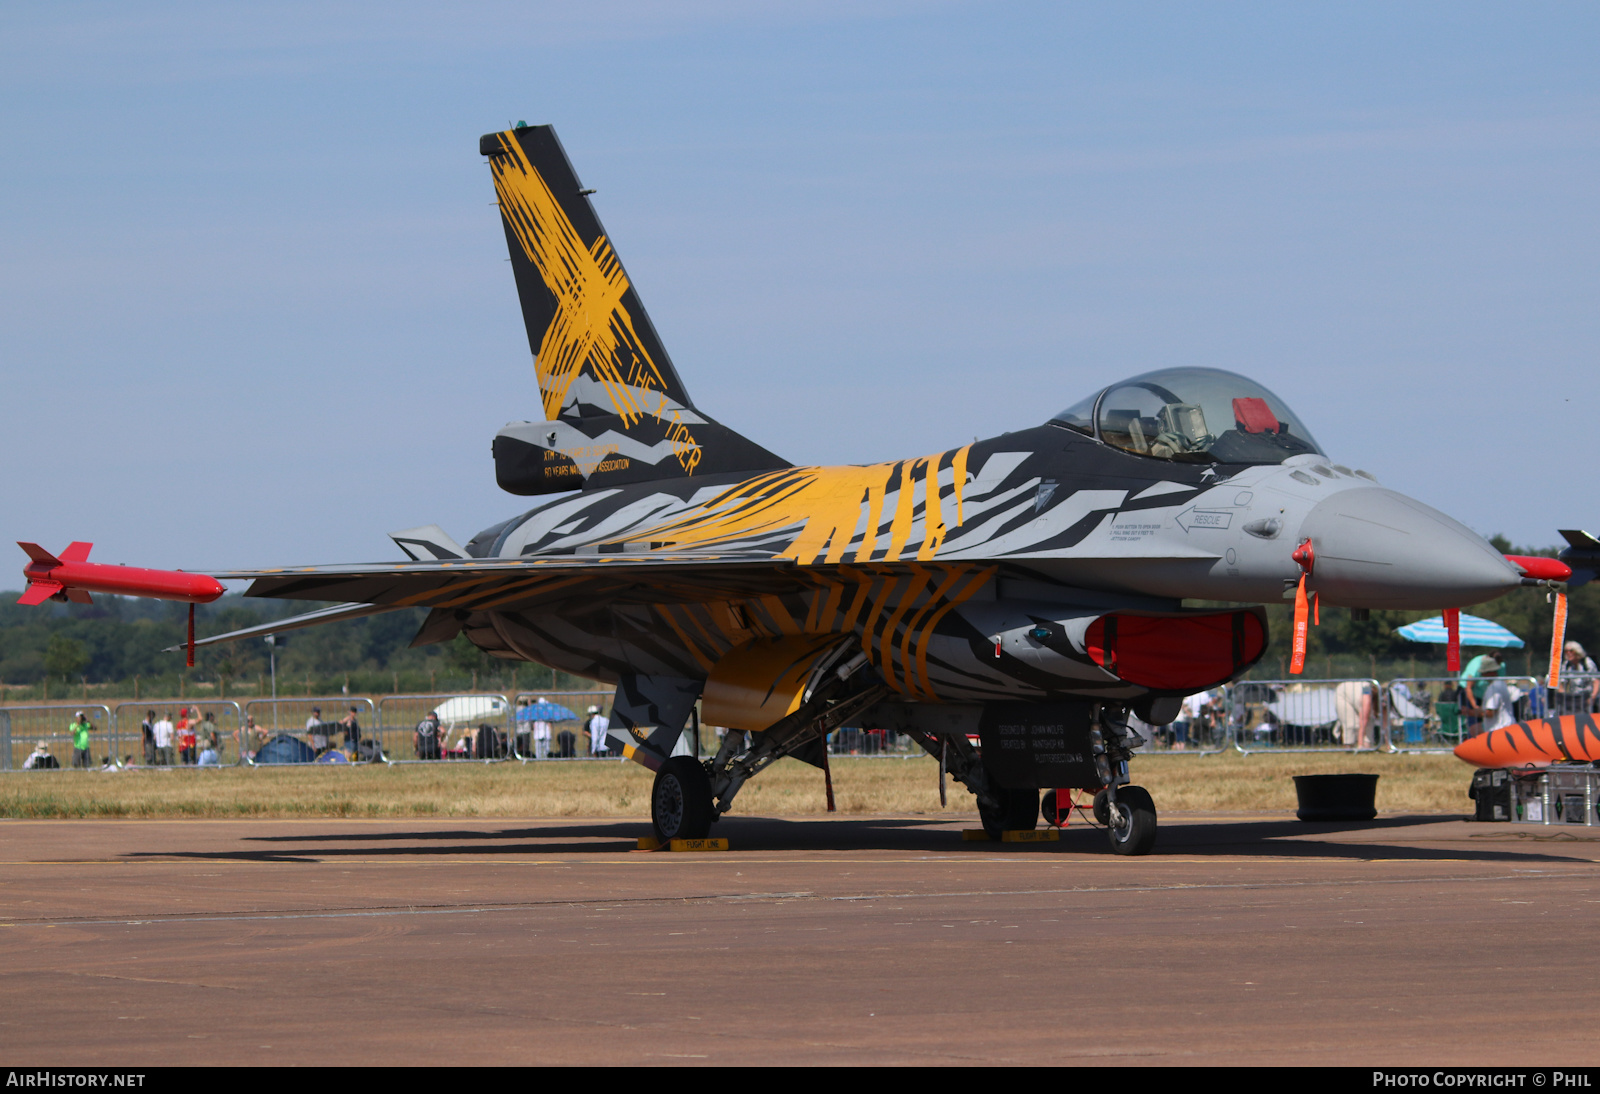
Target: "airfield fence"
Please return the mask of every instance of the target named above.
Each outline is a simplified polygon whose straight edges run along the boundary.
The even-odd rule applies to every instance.
[[[112,746],[117,759],[147,766],[197,766],[207,737],[213,737],[217,766],[236,766],[245,761],[241,730],[244,723],[240,704],[231,700],[216,699],[199,702],[162,702],[128,701],[117,703],[112,710]],[[174,725],[170,760],[155,749],[154,741],[144,739],[143,722],[153,710],[157,719],[164,717]],[[180,725],[186,721],[197,723],[195,754],[186,760],[179,750]]]
[[[0,772],[29,770],[28,758],[40,742],[57,769],[70,768],[74,754],[69,724],[80,709],[90,716],[90,766],[99,767],[110,757],[148,766],[161,760],[146,749],[140,724],[151,709],[178,724],[187,709],[201,723],[211,713],[219,766],[274,764],[255,755],[272,740],[288,737],[299,744],[289,753],[306,763],[307,722],[318,707],[327,723],[330,750],[393,763],[538,761],[531,723],[516,720],[521,704],[541,699],[566,707],[575,717],[556,721],[546,762],[617,758],[614,741],[606,756],[595,757],[582,725],[591,706],[612,717],[610,691],[527,691],[515,694],[446,692],[375,697],[342,695],[251,700],[149,701],[0,705]],[[1175,725],[1144,728],[1140,755],[1214,755],[1232,748],[1239,752],[1447,752],[1482,728],[1481,701],[1489,680],[1433,677],[1244,680],[1213,691],[1213,700],[1182,736]],[[1597,674],[1562,674],[1560,689],[1550,690],[1541,676],[1499,677],[1512,686],[1517,720],[1591,711]],[[908,736],[870,726],[840,728],[828,736],[827,751],[833,757],[914,758],[924,753]],[[446,714],[438,756],[419,754],[414,728],[434,708]],[[698,732],[698,756],[714,756],[725,730],[693,721],[686,733]],[[351,706],[357,707],[361,738],[369,743],[366,751],[347,749],[343,727],[336,724]],[[1360,718],[1364,694],[1373,697],[1364,733]],[[176,727],[172,749],[174,767],[199,765],[179,763]],[[696,741],[691,735],[684,745],[693,754]]]
[[[83,711],[91,722],[90,747],[90,766],[96,766],[116,750],[116,734],[110,709],[105,704],[71,703],[0,707],[0,771],[70,767],[73,759],[73,737],[68,728],[78,711]],[[37,745],[39,754],[51,758],[41,767],[38,761],[29,762],[29,757],[35,753]]]
[[[589,707],[597,707],[604,717],[611,719],[613,694],[609,691],[523,691],[516,694],[516,711],[541,700],[567,708],[575,717],[552,722],[552,732],[544,760],[602,759],[620,757],[620,752],[611,741],[606,743],[606,750],[597,755],[585,729]],[[513,744],[515,758],[525,762],[539,760],[537,742],[533,739],[531,722],[517,721]],[[563,733],[571,733],[571,739],[563,739]],[[521,717],[514,711],[513,719]]]
[[[1375,751],[1380,747],[1378,730],[1381,722],[1381,684],[1373,678],[1351,678],[1345,679],[1240,681],[1228,687],[1223,700],[1234,747],[1243,754],[1258,752],[1350,752]]]
[[[463,761],[496,762],[512,759],[513,714],[511,701],[504,693],[450,693],[387,695],[378,700],[375,732],[385,761],[400,764]],[[438,711],[440,722],[436,737],[430,742],[417,735],[417,726],[429,712]]]
[[[1133,750],[1138,755],[1172,754],[1177,755],[1215,755],[1227,750],[1233,743],[1227,712],[1226,690],[1215,689],[1211,692],[1212,700],[1205,707],[1198,718],[1191,718],[1185,722],[1175,721],[1165,726],[1150,726],[1139,722],[1132,725],[1144,739],[1144,743]]]
[[[1594,711],[1594,696],[1595,681],[1600,680],[1600,674],[1584,673],[1570,673],[1563,671],[1560,678],[1560,688],[1555,692],[1547,695],[1547,714],[1556,716]]]
[[[1536,678],[1521,676],[1462,680],[1458,677],[1399,678],[1388,682],[1383,689],[1383,722],[1388,752],[1449,752],[1463,740],[1483,731],[1482,701],[1492,679],[1504,680],[1516,690],[1514,718],[1543,717],[1547,713],[1546,689]]]
[[[261,698],[248,701],[243,708],[244,717],[252,724],[240,731],[246,762],[256,766],[273,766],[304,761],[287,758],[300,755],[300,750],[292,745],[274,744],[287,738],[304,744],[315,712],[316,721],[327,726],[329,749],[337,749],[345,740],[344,727],[336,724],[353,707],[357,709],[357,721],[362,737],[371,733],[370,719],[375,707],[372,700],[362,696],[339,695],[322,697],[288,698]]]

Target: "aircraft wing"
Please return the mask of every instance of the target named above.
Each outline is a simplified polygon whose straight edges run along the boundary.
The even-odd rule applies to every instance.
[[[246,596],[342,602],[384,608],[426,607],[460,612],[525,609],[578,598],[591,602],[658,604],[774,594],[814,587],[818,580],[788,558],[742,555],[648,555],[605,554],[507,559],[427,560],[378,564],[293,567],[268,570],[219,572],[216,576],[225,580],[251,580]]]

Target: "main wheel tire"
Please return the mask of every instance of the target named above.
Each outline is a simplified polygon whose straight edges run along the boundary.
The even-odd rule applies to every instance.
[[[1000,800],[998,808],[990,808],[979,803],[980,819],[987,835],[994,841],[1000,841],[1005,830],[1033,830],[1037,826],[1040,815],[1040,798],[1038,789],[1014,789],[999,787],[996,791]]]
[[[1050,827],[1058,827],[1059,823],[1057,815],[1057,802],[1058,798],[1056,789],[1050,789],[1043,792],[1040,805],[1040,814],[1045,824]]]
[[[1142,855],[1150,853],[1154,846],[1157,830],[1157,814],[1152,798],[1145,789],[1135,786],[1123,786],[1118,789],[1115,809],[1107,801],[1108,821],[1107,827],[1113,852],[1122,855]]]
[[[1022,830],[1031,831],[1037,828],[1041,815],[1041,795],[1038,789],[1009,790],[1006,802],[1006,830]]]
[[[1097,792],[1093,800],[1092,813],[1096,822],[1103,827],[1109,826],[1109,811],[1107,790],[1102,789]]]
[[[656,773],[651,796],[652,823],[657,837],[663,844],[674,839],[702,839],[707,837],[715,816],[709,778],[700,762],[687,755],[669,758]]]

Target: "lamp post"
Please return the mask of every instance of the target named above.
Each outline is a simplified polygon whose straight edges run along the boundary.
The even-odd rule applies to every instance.
[[[279,727],[275,655],[277,639],[275,634],[269,634],[264,639],[269,648],[269,654],[271,677],[271,687],[273,706],[273,733],[277,734]]]

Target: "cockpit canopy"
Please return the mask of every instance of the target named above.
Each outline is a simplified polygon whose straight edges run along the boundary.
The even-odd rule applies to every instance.
[[[1293,455],[1322,452],[1305,427],[1279,398],[1255,382],[1225,370],[1202,368],[1177,368],[1146,373],[1112,385],[1057,414],[1051,421],[1096,438],[1107,444],[1141,456],[1184,462],[1246,464],[1277,464]]]

